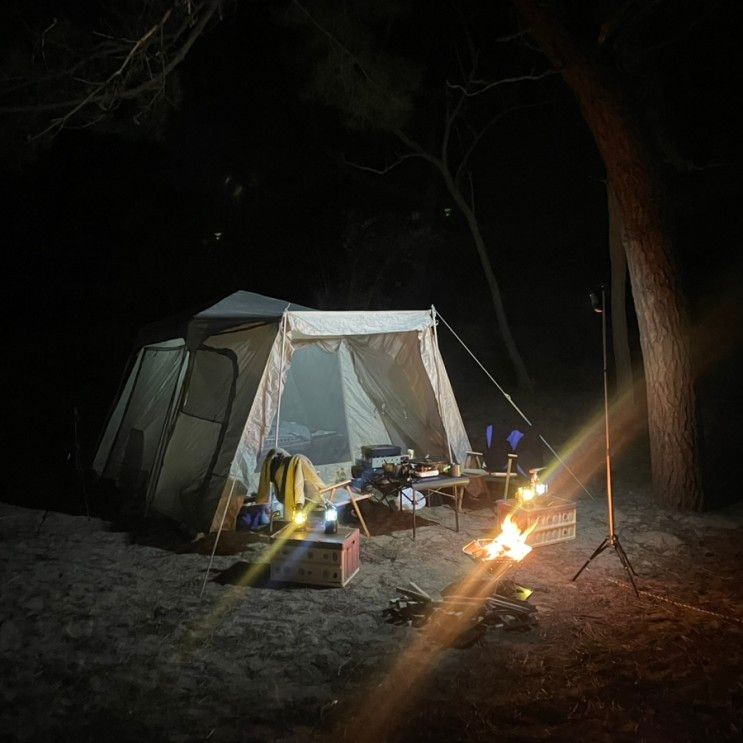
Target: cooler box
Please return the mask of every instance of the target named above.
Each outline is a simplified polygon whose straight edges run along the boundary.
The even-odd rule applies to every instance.
[[[360,562],[359,549],[360,543],[359,530],[339,527],[337,534],[327,534],[318,531],[296,532],[291,537],[283,541],[271,561],[270,570],[270,577],[273,581],[297,583],[319,586],[344,586],[359,572]]]
[[[497,516],[499,526],[508,514],[512,514],[512,520],[519,526],[522,531],[535,524],[534,529],[526,539],[526,543],[533,547],[542,546],[572,540],[576,537],[577,516],[576,505],[567,503],[548,503],[544,506],[534,505],[524,508],[517,508],[516,500],[509,500],[499,499],[497,503]]]
[[[365,460],[370,461],[374,459],[399,456],[401,455],[401,447],[390,444],[378,444],[376,445],[366,445],[361,447],[362,456]]]

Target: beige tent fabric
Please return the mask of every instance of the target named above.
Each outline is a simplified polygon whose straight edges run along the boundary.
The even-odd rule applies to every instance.
[[[375,424],[362,441],[361,432],[349,423],[349,442],[352,447],[352,458],[345,462],[316,467],[326,481],[333,482],[340,475],[348,475],[350,466],[360,455],[360,447],[386,432],[384,439],[405,448],[413,448],[422,455],[447,457],[450,448],[457,461],[463,462],[470,445],[433,332],[434,316],[430,310],[401,312],[286,312],[286,335],[277,334],[240,441],[230,474],[247,482],[250,490],[257,488],[257,457],[276,417],[280,392],[284,389],[294,353],[308,344],[316,344],[328,351],[347,352],[343,381],[348,413],[353,408]],[[361,332],[375,327],[378,333]]]
[[[432,386],[436,394],[440,414],[452,453],[459,464],[465,464],[467,452],[471,450],[471,446],[441,354],[433,327],[429,327],[426,331],[421,334],[421,356]]]
[[[289,396],[308,418],[323,413],[326,424],[303,421],[304,428],[313,435],[311,444],[333,442],[323,462],[305,471],[330,484],[350,475],[350,466],[359,458],[364,444],[391,442],[436,457],[452,455],[461,463],[470,446],[437,344],[434,310],[379,312],[340,312],[296,311],[286,303],[240,291],[190,320],[187,350],[177,337],[156,343],[181,363],[169,363],[166,371],[142,360],[160,357],[143,348],[111,418],[95,461],[100,474],[111,451],[119,452],[128,421],[143,421],[140,447],[154,463],[147,487],[152,507],[197,531],[207,531],[228,505],[230,488],[250,493],[258,486],[258,460],[270,437],[282,435],[280,423],[286,421],[298,429],[298,422],[286,417],[281,402],[292,369],[306,376],[293,378]],[[157,421],[159,434],[149,441],[150,417]],[[166,330],[157,325],[145,337],[161,338]],[[312,396],[312,388],[327,381],[323,394]],[[332,418],[326,401],[335,405]]]
[[[256,328],[223,334],[208,339],[202,348],[192,354],[188,372],[188,387],[183,403],[174,420],[152,501],[152,507],[162,513],[187,522],[209,522],[223,495],[236,448],[261,378],[260,370],[264,367],[276,334],[275,326],[261,326]],[[213,482],[205,482],[205,475],[211,467]],[[213,461],[218,448],[217,460]]]

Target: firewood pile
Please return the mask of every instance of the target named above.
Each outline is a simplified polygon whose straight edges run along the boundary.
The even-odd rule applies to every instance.
[[[389,601],[388,607],[383,610],[383,614],[391,624],[408,625],[418,628],[428,627],[432,630],[441,629],[444,636],[456,647],[467,647],[481,638],[488,628],[502,628],[508,630],[528,630],[536,624],[536,607],[514,596],[515,590],[514,584],[504,581],[499,583],[496,590],[485,595],[459,595],[447,592],[439,601],[411,581],[409,588],[396,586],[397,595]]]

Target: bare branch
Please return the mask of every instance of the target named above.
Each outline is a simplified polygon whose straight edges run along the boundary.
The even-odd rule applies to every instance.
[[[91,33],[104,39],[76,60],[75,51],[57,43],[57,48],[67,57],[73,56],[73,63],[60,70],[41,75],[30,75],[21,83],[0,91],[1,96],[17,95],[24,89],[57,83],[57,88],[66,88],[69,97],[0,106],[0,114],[40,114],[58,111],[62,113],[29,140],[34,140],[74,124],[78,128],[85,128],[99,122],[123,101],[135,99],[145,93],[154,92],[153,99],[146,104],[143,110],[151,109],[153,103],[160,96],[167,77],[183,60],[219,9],[222,0],[205,0],[199,3],[188,3],[188,14],[181,0],[174,0],[162,16],[137,39],[129,42],[123,35],[118,38],[98,30]],[[109,73],[105,72],[96,80],[101,68],[115,62],[115,69]],[[85,86],[86,90],[77,95],[70,96],[75,84]],[[181,18],[175,28],[173,23],[177,15]],[[156,62],[157,73],[153,72],[152,65]]]
[[[384,91],[383,87],[378,84],[367,71],[360,59],[352,53],[350,49],[328,30],[316,20],[314,16],[297,0],[293,0],[293,3],[318,31],[319,31],[334,45],[346,54],[351,61],[353,61],[369,84],[378,89]]]
[[[507,108],[500,111],[489,120],[479,131],[474,134],[472,142],[462,156],[454,177],[455,182],[459,182],[463,170],[468,167],[468,162],[472,154],[489,129],[505,116],[516,111],[538,107],[547,104],[546,100],[537,103],[520,105]]]
[[[466,86],[447,81],[447,88],[460,91],[465,97],[474,97],[482,94],[496,87],[526,81],[536,81],[559,73],[555,70],[551,69],[539,74],[520,75],[508,78],[504,78],[486,83],[483,81],[470,81],[474,83],[482,84],[484,86],[476,90],[468,90]]]
[[[531,30],[527,29],[525,30],[521,30],[512,34],[500,37],[496,37],[493,41],[497,43],[507,43],[515,40],[519,40],[527,37]]]
[[[452,127],[456,119],[461,112],[466,96],[467,95],[461,94],[453,109],[449,109],[448,98],[446,102],[446,110],[444,126],[444,131],[442,136],[441,159],[444,164],[447,164],[448,158],[448,151]],[[470,36],[468,31],[465,27],[470,53],[471,65],[469,74],[466,79],[470,79],[476,74],[479,57]]]
[[[47,34],[51,31],[56,27],[58,23],[58,19],[54,17],[51,23],[44,29],[42,33],[40,42],[41,56],[44,61],[44,64],[46,64],[45,51],[45,47]]]
[[[170,17],[173,9],[169,8],[158,23],[152,27],[134,44],[122,63],[107,79],[100,83],[84,98],[63,116],[56,119],[47,127],[36,135],[32,139],[40,138],[51,131],[55,130],[59,131],[74,115],[93,100],[97,98],[102,90],[123,74],[133,57],[140,48],[147,44],[148,40],[165,24]]]
[[[376,168],[347,160],[345,156],[343,156],[343,163],[358,170],[373,173],[377,175],[385,175],[406,161],[412,159],[425,159],[425,155],[418,153],[410,153],[401,155],[392,163],[382,168]]]

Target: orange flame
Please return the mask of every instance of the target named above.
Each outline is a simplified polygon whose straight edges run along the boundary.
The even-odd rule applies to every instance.
[[[502,523],[501,532],[492,540],[482,546],[486,552],[485,560],[507,557],[515,561],[521,561],[533,548],[526,544],[526,538],[536,526],[536,522],[523,532],[513,520],[509,513]]]

